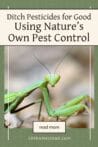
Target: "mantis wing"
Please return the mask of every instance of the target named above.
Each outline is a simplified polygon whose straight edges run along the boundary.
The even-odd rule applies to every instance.
[[[21,100],[21,97],[26,97],[36,89],[40,87],[42,84],[47,83],[44,81],[40,81],[36,83],[35,83],[28,87],[20,91],[16,92],[9,93],[5,94],[4,99],[4,104],[12,103],[14,101],[18,98],[20,97]]]
[[[4,104],[6,104],[11,103],[17,99],[17,96],[19,96],[19,92],[12,92],[14,93],[5,94],[4,99]]]

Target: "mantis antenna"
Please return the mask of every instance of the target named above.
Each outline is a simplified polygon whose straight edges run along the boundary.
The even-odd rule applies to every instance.
[[[63,61],[65,57],[69,55],[69,53],[65,53],[67,54],[64,54],[64,56],[57,65],[55,69],[54,74],[55,74],[58,68],[61,64]]]
[[[44,64],[39,60],[35,54],[35,52],[33,55],[38,62],[39,64],[40,62],[40,65],[46,69],[46,72],[47,70],[50,75],[51,73],[45,64]],[[64,56],[57,65],[55,69],[54,74],[55,74],[58,68],[61,64],[65,57],[69,55],[69,53],[65,53],[67,54],[64,54]]]
[[[39,64],[40,62],[40,65],[46,69],[46,72],[47,70],[50,75],[51,73],[45,64],[44,64],[39,60],[35,54],[33,54],[33,55],[38,62]]]

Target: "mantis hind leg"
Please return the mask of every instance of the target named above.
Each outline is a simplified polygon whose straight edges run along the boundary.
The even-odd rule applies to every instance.
[[[65,104],[57,109],[55,110],[52,108],[50,103],[49,96],[48,88],[46,87],[41,87],[42,93],[43,91],[44,100],[46,108],[47,111],[49,116],[57,117],[58,116],[67,116],[65,117],[70,116],[76,112],[81,110],[86,109],[88,110],[88,107],[86,105],[82,104],[81,105],[81,101],[82,101],[87,98],[89,97],[87,95],[83,96],[77,97],[70,101],[66,104]]]
[[[87,95],[81,95],[83,96],[78,96],[69,101],[63,105],[58,108],[58,110],[59,110],[73,106],[79,104],[84,100],[88,99],[92,99]]]
[[[82,110],[85,109],[88,111],[88,107],[86,105],[82,104],[76,104],[78,105],[71,106],[67,108],[62,109],[58,109],[54,110],[54,111],[51,116],[56,116],[54,117],[58,116],[62,116],[67,117],[73,115],[74,113]]]

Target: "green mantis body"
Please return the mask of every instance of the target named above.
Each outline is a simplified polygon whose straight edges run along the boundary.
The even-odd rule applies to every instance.
[[[77,112],[84,109],[88,109],[86,105],[82,103],[81,102],[85,99],[89,98],[90,97],[86,95],[82,96],[79,96],[77,97],[65,104],[56,109],[53,109],[51,106],[49,97],[48,84],[49,84],[53,87],[57,84],[60,79],[60,76],[56,74],[49,74],[45,76],[44,80],[40,81],[36,83],[35,83],[27,88],[22,90],[21,91],[9,94],[6,94],[4,99],[5,107],[5,112],[14,112],[14,111],[17,107],[24,99],[26,97],[32,93],[35,89],[39,88],[42,92],[44,99],[44,101],[48,115],[53,117],[62,116],[66,116],[64,117],[70,116],[76,112]],[[9,108],[8,106],[9,104]]]

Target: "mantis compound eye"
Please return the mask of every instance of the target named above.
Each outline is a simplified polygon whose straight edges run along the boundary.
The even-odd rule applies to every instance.
[[[60,80],[60,75],[54,74],[49,74],[45,76],[45,80],[53,87],[54,87],[56,83]]]

